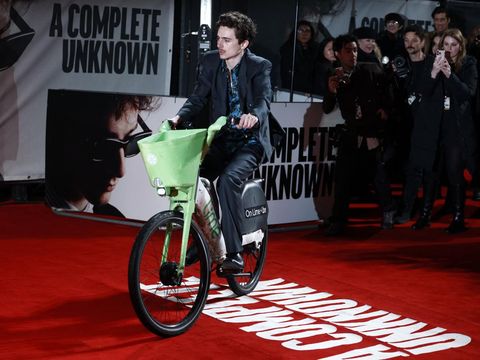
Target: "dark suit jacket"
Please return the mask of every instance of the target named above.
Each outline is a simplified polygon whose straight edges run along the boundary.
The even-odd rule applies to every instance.
[[[240,63],[239,74],[239,87],[240,101],[243,113],[251,113],[259,118],[259,126],[255,130],[257,136],[265,151],[265,159],[271,158],[272,150],[270,136],[268,116],[270,109],[270,102],[272,95],[270,75],[272,65],[268,60],[255,55],[247,49]],[[195,115],[199,114],[206,105],[210,103],[209,123],[211,124],[221,116],[228,116],[227,77],[222,68],[220,58],[217,50],[205,53],[199,63],[196,84],[192,94],[179,111],[178,114],[183,121],[193,121]]]

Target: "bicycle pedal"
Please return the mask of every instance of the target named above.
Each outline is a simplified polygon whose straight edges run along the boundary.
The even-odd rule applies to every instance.
[[[223,271],[219,266],[216,270],[216,275],[219,277],[225,278],[228,277],[239,277],[252,276],[252,273],[248,272],[247,273],[243,272],[227,271]]]
[[[237,273],[229,274],[229,276],[236,277],[251,277],[253,274],[250,272],[239,272],[241,273]]]

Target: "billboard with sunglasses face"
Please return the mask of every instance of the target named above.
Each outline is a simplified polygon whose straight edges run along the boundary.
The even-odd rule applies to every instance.
[[[48,96],[46,162],[47,201],[51,207],[79,211],[121,216],[125,215],[110,203],[111,195],[126,172],[126,159],[139,154],[138,141],[152,134],[152,131],[142,116],[147,116],[159,106],[159,97],[141,95],[61,90],[50,90]]]
[[[95,92],[117,92],[129,94],[148,94],[169,95],[170,89],[171,58],[173,39],[174,0],[138,0],[133,2],[128,0],[55,0],[0,0],[0,181],[42,180],[45,176],[45,136],[48,90],[53,89],[68,89]],[[108,141],[96,143],[96,151],[109,151],[121,145],[124,152],[130,153],[131,145],[114,140],[116,136],[110,136]]]

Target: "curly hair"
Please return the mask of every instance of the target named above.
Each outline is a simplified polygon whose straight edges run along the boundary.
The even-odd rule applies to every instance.
[[[256,26],[252,19],[245,15],[241,13],[236,11],[232,11],[220,15],[218,20],[216,24],[217,29],[221,26],[223,26],[234,29],[235,35],[239,41],[241,43],[248,39],[250,46],[253,42],[257,33]]]
[[[340,35],[334,39],[333,46],[333,50],[336,52],[340,52],[344,46],[350,43],[355,42],[358,46],[358,40],[356,36],[349,34],[342,34],[344,35]]]

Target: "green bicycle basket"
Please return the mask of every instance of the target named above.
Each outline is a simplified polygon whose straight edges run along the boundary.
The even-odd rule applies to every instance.
[[[162,185],[168,187],[193,186],[196,182],[202,153],[207,133],[207,129],[193,129],[191,130],[184,130],[164,131],[154,134],[139,141],[138,143],[152,186],[156,186],[156,179],[160,179]]]

